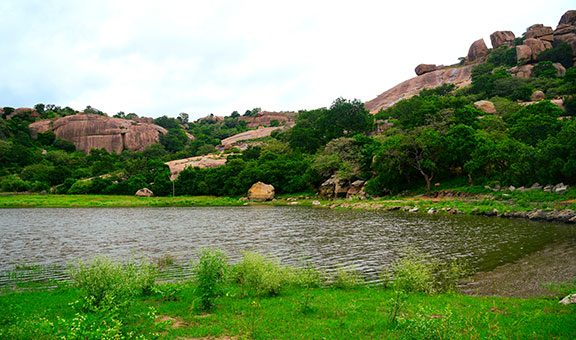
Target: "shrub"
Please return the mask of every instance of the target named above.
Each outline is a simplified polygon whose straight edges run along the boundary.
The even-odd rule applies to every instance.
[[[469,273],[467,265],[460,261],[452,261],[444,263],[430,258],[412,249],[406,251],[405,256],[395,262],[392,267],[391,273],[388,273],[388,280],[391,280],[390,285],[395,291],[410,292],[421,292],[429,294],[454,290],[459,280]]]
[[[15,175],[8,175],[0,179],[0,190],[4,192],[20,192],[29,190],[31,186],[29,182],[22,180],[19,176]]]
[[[200,296],[200,310],[205,311],[209,311],[213,309],[215,305],[215,299],[221,295],[222,291],[222,285],[225,281],[228,271],[228,266],[226,257],[221,251],[212,249],[204,249],[200,251],[198,262],[193,265],[194,276],[197,286],[197,291]]]
[[[278,295],[282,287],[287,282],[287,270],[280,265],[277,261],[266,259],[263,255],[252,252],[245,252],[241,260],[234,268],[234,275],[236,280],[243,289],[245,293],[249,295],[268,296]]]
[[[131,262],[124,264],[114,262],[106,257],[98,257],[87,263],[81,261],[70,268],[69,272],[75,286],[79,288],[83,293],[83,298],[85,302],[85,308],[92,310],[96,310],[103,308],[121,306],[127,304],[131,297],[142,294],[146,295],[152,293],[156,277],[156,271],[152,265],[145,263],[137,263]]]
[[[351,289],[359,286],[363,284],[364,280],[360,273],[356,270],[344,268],[339,268],[336,273],[333,284],[334,287],[342,289]]]

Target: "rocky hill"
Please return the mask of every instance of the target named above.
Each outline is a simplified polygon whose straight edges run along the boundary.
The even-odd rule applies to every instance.
[[[109,152],[120,153],[125,150],[136,151],[143,151],[146,147],[159,142],[160,135],[167,133],[167,130],[157,125],[148,122],[122,119],[93,114],[78,114],[59,118],[52,120],[43,120],[32,123],[29,127],[33,135],[46,132],[51,131],[59,138],[73,143],[77,150],[81,150],[88,153],[93,149],[104,149]]]
[[[415,69],[416,77],[403,82],[384,92],[375,98],[365,103],[366,108],[373,114],[390,107],[402,99],[406,99],[418,94],[422,89],[430,89],[445,84],[453,84],[459,87],[469,85],[471,81],[471,71],[473,66],[485,61],[490,51],[483,39],[479,39],[470,46],[467,56],[460,65],[446,66],[430,64],[420,64]],[[513,76],[525,78],[530,77],[533,66],[538,60],[541,53],[561,43],[566,43],[572,48],[573,63],[576,62],[576,10],[569,10],[561,18],[556,29],[540,24],[531,25],[518,39],[512,31],[499,31],[492,33],[490,37],[492,48],[495,49],[501,46],[507,46],[515,49],[518,66],[509,70]],[[566,70],[559,64],[555,64],[559,74]]]

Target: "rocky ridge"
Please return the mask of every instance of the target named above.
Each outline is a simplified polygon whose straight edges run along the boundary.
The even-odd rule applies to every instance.
[[[462,61],[462,65],[445,66],[430,64],[420,64],[415,69],[416,77],[405,81],[395,86],[369,101],[365,103],[366,108],[373,114],[386,109],[403,99],[407,99],[417,94],[424,89],[429,89],[446,84],[454,84],[457,88],[471,84],[471,71],[473,66],[485,61],[490,51],[482,38],[473,42],[468,51],[467,57]],[[516,48],[517,60],[520,66],[508,70],[514,77],[529,78],[532,72],[533,64],[538,62],[538,57],[540,53],[551,48],[556,44],[563,42],[567,43],[572,49],[573,60],[576,64],[576,10],[569,10],[562,16],[556,29],[542,24],[536,24],[529,27],[523,35],[523,43],[515,47],[516,37],[512,31],[496,31],[490,35],[492,48],[497,48],[503,45]],[[559,76],[566,72],[564,67],[559,64],[555,64]]]

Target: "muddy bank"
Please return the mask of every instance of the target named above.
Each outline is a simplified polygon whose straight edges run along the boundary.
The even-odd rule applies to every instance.
[[[462,292],[470,295],[486,296],[529,297],[554,297],[561,298],[562,294],[550,287],[557,283],[576,282],[576,244],[570,243],[562,243],[549,246],[532,254],[526,256],[517,261],[503,265],[489,272],[480,272],[472,276],[461,288]]]

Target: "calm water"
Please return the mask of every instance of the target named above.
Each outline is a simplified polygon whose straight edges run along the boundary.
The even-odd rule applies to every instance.
[[[275,256],[287,264],[301,265],[308,263],[328,271],[341,266],[356,268],[373,276],[397,258],[406,247],[414,247],[442,259],[465,258],[478,270],[488,270],[560,241],[576,245],[576,230],[575,226],[493,218],[464,216],[446,217],[384,212],[346,211],[292,207],[212,207],[206,208],[32,209],[0,209],[0,284],[7,282],[9,275],[14,269],[36,264],[51,268],[46,275],[57,277],[67,263],[80,259],[89,259],[97,255],[104,255],[119,259],[134,257],[158,258],[169,253],[180,263],[188,263],[201,247],[216,247],[225,251],[234,262],[244,250],[252,250]]]

